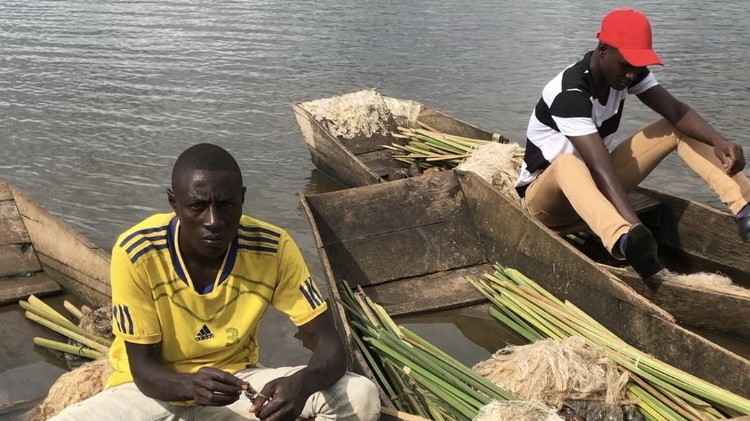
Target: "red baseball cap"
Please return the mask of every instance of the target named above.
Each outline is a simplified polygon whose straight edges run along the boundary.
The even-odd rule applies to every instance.
[[[662,61],[652,48],[652,33],[650,24],[647,17],[641,12],[631,9],[616,9],[607,14],[602,20],[601,29],[597,36],[600,41],[617,49],[626,61],[634,66],[639,67],[658,64],[663,65]]]

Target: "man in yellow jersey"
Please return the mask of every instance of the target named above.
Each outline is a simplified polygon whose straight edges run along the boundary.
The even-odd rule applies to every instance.
[[[213,144],[199,144],[184,150],[174,165],[168,199],[174,212],[153,215],[122,234],[113,248],[111,274],[115,340],[108,356],[115,370],[108,380],[108,388],[94,397],[64,410],[54,420],[216,420],[249,419],[289,421],[301,418],[348,420],[376,420],[380,409],[376,386],[365,378],[345,371],[345,352],[333,324],[329,308],[311,278],[297,245],[283,229],[242,214],[245,190],[239,166],[229,152]],[[303,344],[313,352],[307,366],[271,369],[259,366],[257,338],[260,319],[269,305],[286,313],[297,327]],[[260,392],[250,400],[243,392],[252,388]]]

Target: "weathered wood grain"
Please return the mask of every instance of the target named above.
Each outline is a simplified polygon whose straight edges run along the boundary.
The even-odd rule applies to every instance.
[[[10,244],[0,245],[0,278],[15,275],[19,275],[30,272],[40,271],[41,267],[34,251],[34,249],[30,243],[22,243],[18,244]]]
[[[29,276],[11,276],[0,279],[0,305],[15,303],[22,299],[26,299],[31,295],[43,296],[61,291],[60,285],[55,282],[47,273],[39,271],[29,274]]]
[[[449,172],[443,172],[426,177],[422,176],[397,181],[402,188],[394,189],[388,201],[379,200],[377,195],[372,196],[368,193],[377,191],[377,186],[368,186],[355,190],[346,190],[309,197],[312,212],[316,213],[316,219],[326,222],[318,227],[324,242],[339,242],[383,234],[411,228],[445,222],[455,217],[464,206],[459,186],[454,176]]]
[[[15,204],[14,200],[0,200],[0,245],[29,242],[30,240]]]
[[[365,291],[377,302],[384,306],[389,315],[393,317],[404,315],[413,315],[425,312],[433,312],[460,307],[465,307],[486,301],[485,297],[478,292],[469,282],[467,278],[478,279],[484,274],[492,271],[492,267],[488,262],[468,267],[447,270],[416,277],[401,279],[372,287],[365,287]]]
[[[492,133],[461,120],[445,114],[431,107],[423,106],[417,120],[440,132],[452,135],[476,139],[487,140],[493,140],[508,144],[508,138],[498,134]]]

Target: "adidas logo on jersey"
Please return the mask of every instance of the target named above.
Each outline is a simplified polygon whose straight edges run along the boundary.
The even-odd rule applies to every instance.
[[[200,341],[212,338],[214,337],[214,335],[207,326],[207,325],[204,324],[203,326],[197,334],[195,338],[196,341]]]

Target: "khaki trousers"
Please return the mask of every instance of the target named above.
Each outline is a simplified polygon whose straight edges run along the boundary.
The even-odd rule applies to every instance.
[[[58,421],[97,421],[110,420],[133,421],[206,421],[253,420],[257,419],[249,410],[252,402],[243,396],[233,404],[221,407],[205,406],[184,406],[174,405],[147,397],[140,392],[134,383],[127,383],[103,391],[80,403],[70,406],[51,419]],[[368,421],[378,420],[380,413],[380,404],[377,390],[373,382],[362,376],[348,372],[331,387],[313,394],[307,401],[300,418],[314,418],[318,420]],[[261,390],[266,383],[274,379],[292,374],[303,367],[264,368],[254,368],[240,371],[234,375],[248,382],[257,390]]]
[[[674,149],[687,165],[702,178],[735,215],[750,201],[750,180],[742,171],[731,178],[727,175],[720,161],[715,155],[713,147],[688,137],[679,132],[663,118],[620,143],[610,154],[614,169],[625,190],[629,191],[636,187]],[[614,207],[600,191],[584,162],[574,154],[565,154],[560,156],[530,184],[526,191],[525,199],[528,212],[549,227],[559,227],[583,219],[595,234],[599,236],[608,250],[612,251],[618,239],[629,230],[631,224],[624,220]]]

